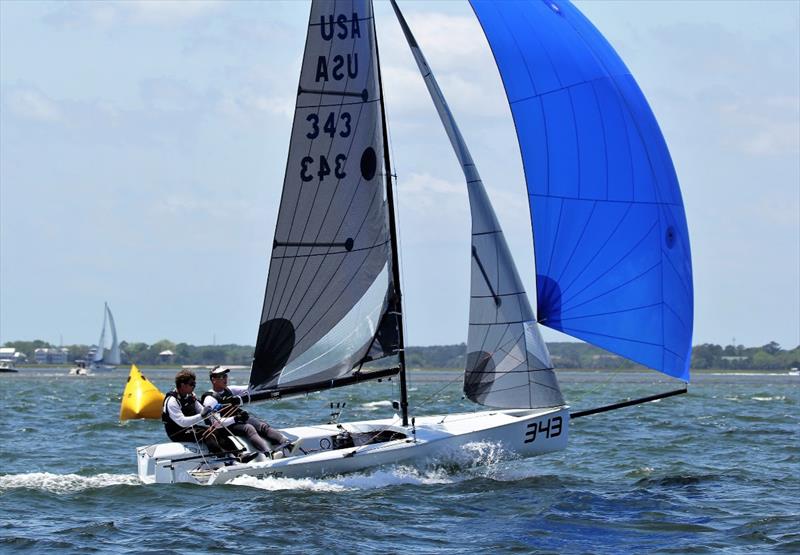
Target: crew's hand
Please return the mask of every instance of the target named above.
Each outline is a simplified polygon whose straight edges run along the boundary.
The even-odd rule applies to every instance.
[[[201,414],[201,415],[204,419],[206,417],[213,412],[215,412],[216,407],[211,407],[205,406]]]

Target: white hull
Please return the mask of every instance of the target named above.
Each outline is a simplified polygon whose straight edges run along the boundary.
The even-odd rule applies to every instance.
[[[96,372],[109,372],[116,369],[116,366],[96,365],[98,366],[93,365],[89,367],[74,367],[69,370],[69,375],[90,375]]]
[[[474,454],[469,449],[470,444],[488,443],[497,447],[504,458],[530,457],[563,449],[567,446],[569,419],[567,406],[553,409],[489,411],[473,413],[418,417],[414,428],[397,426],[397,420],[378,420],[341,424],[291,428],[281,431],[296,442],[295,450],[283,458],[269,459],[263,455],[246,464],[211,457],[199,450],[195,444],[167,443],[137,448],[139,478],[146,483],[173,483],[184,482],[205,485],[224,483],[240,476],[316,477],[341,474],[397,464],[421,467],[439,463],[454,462],[458,464],[474,463]],[[351,438],[342,438],[342,431],[347,431]]]
[[[0,364],[0,372],[9,373],[13,373],[18,372],[13,361],[2,361]]]

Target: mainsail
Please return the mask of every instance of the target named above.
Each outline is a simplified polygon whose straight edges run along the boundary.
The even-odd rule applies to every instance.
[[[121,363],[120,351],[114,319],[109,307],[108,307],[107,302],[105,306],[108,317],[112,339],[108,355],[105,359],[104,362],[111,365],[117,365]]]
[[[97,346],[92,358],[92,363],[96,366],[101,364],[108,365],[116,365],[121,363],[121,359],[116,329],[113,316],[107,303],[104,303],[104,320]],[[111,344],[107,357],[106,354],[105,342],[107,324],[109,326],[112,338]]]
[[[693,320],[693,293],[691,259],[687,225],[680,190],[668,149],[650,107],[627,67],[592,23],[567,1],[498,2],[470,0],[495,56],[514,118],[526,177],[534,238],[539,322],[672,376],[688,381]]]
[[[399,347],[399,301],[394,282],[385,180],[383,112],[372,5],[368,0],[336,1],[312,1],[286,171],[272,250],[268,278],[250,380],[251,389],[275,395],[346,385],[363,377],[362,363],[397,354]],[[398,372],[397,368],[369,373],[371,378]]]
[[[499,408],[536,408],[558,406],[564,403],[546,346],[541,336],[527,297],[502,231],[473,160],[434,76],[396,3],[392,0],[394,9],[464,173],[469,195],[472,225],[470,313],[464,390],[467,397],[478,403]]]

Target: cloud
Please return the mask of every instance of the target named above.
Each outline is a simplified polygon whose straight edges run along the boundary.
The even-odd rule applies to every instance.
[[[57,102],[50,98],[39,90],[35,88],[27,87],[15,87],[8,92],[5,99],[5,103],[8,109],[16,116],[25,119],[43,122],[57,122],[63,120],[63,113]]]
[[[212,14],[222,7],[223,3],[215,0],[196,1],[192,0],[130,0],[126,2],[66,2],[59,4],[57,9],[43,18],[45,23],[61,28],[90,27],[105,29],[130,25],[144,25],[169,26],[180,25]]]
[[[773,95],[765,98],[740,97],[733,101],[720,105],[717,109],[722,125],[736,131],[727,135],[724,139],[724,143],[744,154],[756,156],[800,155],[800,96]]]
[[[477,19],[473,17],[426,11],[419,13],[405,13],[407,20],[448,102],[456,113],[482,117],[494,117],[508,114],[502,84],[491,53]],[[432,102],[405,38],[397,24],[384,29],[379,39],[381,46],[381,61],[388,99],[404,113],[421,114]]]
[[[436,229],[437,239],[446,241],[461,240],[464,235],[464,230],[469,229],[469,216],[465,183],[445,180],[426,173],[410,173],[408,177],[400,180],[397,185],[399,202],[401,207],[401,218],[405,221],[407,231],[403,234],[411,241],[429,242],[431,229]]]
[[[268,116],[277,116],[291,118],[294,113],[296,95],[284,96],[271,96],[258,93],[255,89],[247,87],[247,89],[233,90],[226,90],[221,96],[217,105],[217,109],[222,114],[246,121],[252,120],[254,113],[258,113]]]

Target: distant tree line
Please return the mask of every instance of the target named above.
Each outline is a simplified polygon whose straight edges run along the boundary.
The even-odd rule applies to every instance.
[[[215,364],[250,365],[255,347],[234,344],[197,346],[162,340],[149,345],[145,343],[123,341],[120,345],[123,364],[156,365],[160,364],[183,365],[210,365]],[[693,347],[691,367],[697,369],[749,369],[762,370],[795,368],[800,367],[800,346],[787,350],[782,349],[778,343],[771,342],[760,347],[749,347],[729,345],[702,344]],[[585,343],[569,342],[547,343],[556,368],[636,368],[641,366],[626,359]],[[462,344],[419,347],[408,347],[406,351],[406,363],[409,368],[464,368],[466,356],[466,344]],[[13,341],[5,343],[4,347],[12,347],[26,355],[30,363],[34,362],[34,351],[38,348],[54,348],[55,346],[40,340],[28,341]],[[67,345],[70,361],[85,359],[91,346],[85,345]],[[166,350],[174,354],[168,359],[159,355]]]

